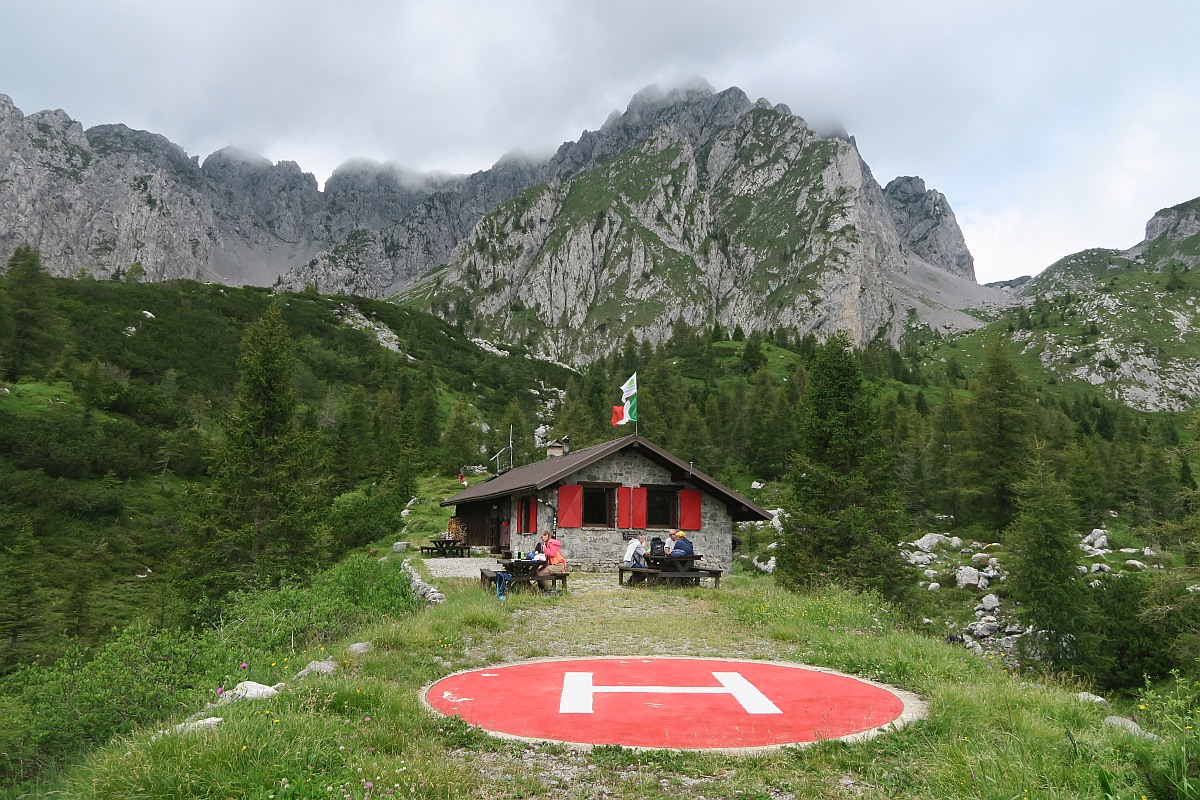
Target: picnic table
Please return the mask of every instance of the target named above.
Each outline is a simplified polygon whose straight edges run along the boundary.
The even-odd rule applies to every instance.
[[[430,545],[420,547],[421,554],[428,554],[438,557],[465,557],[469,555],[469,547],[459,539],[446,536],[430,538]]]
[[[560,585],[565,589],[567,573],[540,575],[536,574],[540,568],[546,565],[546,561],[526,559],[504,559],[499,561],[503,569],[513,577],[512,585],[530,586],[535,582],[550,582],[552,589]]]
[[[714,579],[714,587],[719,588],[719,583],[722,573],[721,569],[708,569],[695,566],[703,557],[699,555],[654,555],[647,553],[645,557],[646,567],[642,569],[619,567],[619,583],[624,583],[626,572],[633,576],[644,575],[648,582],[698,585],[702,579],[710,578]]]

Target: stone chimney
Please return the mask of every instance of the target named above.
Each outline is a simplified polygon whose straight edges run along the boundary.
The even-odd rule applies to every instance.
[[[566,442],[562,442],[558,440],[553,440],[547,444],[547,450],[546,452],[547,458],[553,458],[560,457],[566,454],[568,447]]]

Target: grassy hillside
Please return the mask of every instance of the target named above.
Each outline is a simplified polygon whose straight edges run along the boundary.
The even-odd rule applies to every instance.
[[[1164,790],[1197,740],[1189,716],[1181,716],[1177,701],[1195,688],[1179,685],[1180,696],[1145,696],[1108,709],[1078,700],[1079,687],[1033,669],[965,655],[963,650],[908,630],[893,610],[869,598],[845,593],[793,594],[779,591],[767,576],[739,575],[712,589],[618,588],[612,575],[582,576],[563,597],[516,594],[504,605],[469,580],[439,579],[448,601],[412,616],[378,615],[328,641],[325,651],[337,656],[337,674],[295,681],[275,700],[238,703],[219,712],[224,721],[212,730],[157,735],[158,722],[122,737],[27,796],[88,798],[367,797],[461,798],[930,798],[1123,798],[1192,796]],[[623,655],[735,656],[824,666],[879,680],[917,693],[929,703],[929,719],[860,744],[833,743],[744,758],[710,754],[627,750],[614,746],[579,752],[556,744],[532,744],[492,738],[469,726],[429,714],[417,699],[423,686],[454,671],[529,657]],[[1129,714],[1165,740],[1144,740],[1102,723],[1108,713]],[[303,664],[313,653],[283,647],[260,658]],[[347,656],[345,646],[367,640],[374,646],[366,656]],[[284,679],[290,669],[256,676]],[[170,723],[197,708],[181,707]]]
[[[387,472],[436,462],[442,425],[454,401],[464,397],[473,419],[497,427],[513,402],[531,421],[539,419],[571,373],[562,367],[528,358],[520,350],[506,356],[487,351],[436,319],[383,302],[179,282],[141,285],[89,280],[53,280],[52,284],[57,346],[49,362],[39,371],[0,384],[0,528],[8,544],[25,535],[21,548],[0,552],[0,572],[9,577],[3,595],[1,672],[33,657],[60,654],[69,639],[92,644],[151,608],[163,618],[169,613],[168,562],[180,550],[179,523],[187,498],[207,481],[209,460],[232,406],[243,333],[273,303],[280,303],[296,350],[294,382],[301,414],[333,456],[344,501],[331,512],[340,530],[376,524],[365,512],[372,486]],[[409,435],[418,454],[414,464],[395,464],[393,441],[397,430]]]

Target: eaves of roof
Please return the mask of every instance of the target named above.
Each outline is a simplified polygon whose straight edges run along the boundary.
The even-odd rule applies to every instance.
[[[771,514],[739,493],[707,475],[640,435],[634,434],[505,472],[481,482],[441,502],[442,506],[456,505],[493,499],[547,488],[591,464],[626,448],[633,448],[646,457],[672,469],[682,479],[686,479],[720,498],[730,507],[731,514],[736,521],[770,520]]]

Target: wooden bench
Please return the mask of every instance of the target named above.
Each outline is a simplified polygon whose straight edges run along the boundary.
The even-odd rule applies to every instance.
[[[661,570],[651,568],[618,566],[619,576],[619,585],[625,585],[626,581],[626,575],[629,574],[631,584],[634,576],[641,575],[648,580],[657,576],[661,573]]]
[[[723,573],[718,569],[693,569],[683,572],[663,571],[655,578],[655,582],[683,585],[700,585],[701,580],[710,578],[714,580],[714,588],[719,588],[720,579]]]

